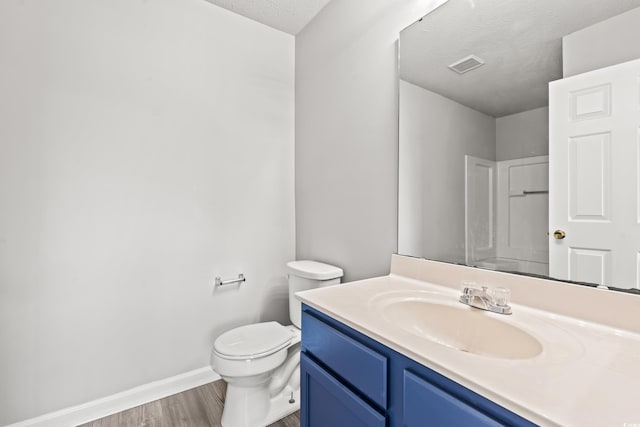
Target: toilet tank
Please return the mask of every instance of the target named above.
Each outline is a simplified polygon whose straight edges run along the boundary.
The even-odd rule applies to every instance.
[[[342,269],[334,266],[314,261],[304,260],[287,262],[289,294],[289,306],[290,320],[297,328],[301,328],[301,302],[294,294],[298,292],[316,288],[339,284],[343,275]]]

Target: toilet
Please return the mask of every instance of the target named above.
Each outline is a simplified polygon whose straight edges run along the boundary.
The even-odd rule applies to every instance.
[[[277,322],[266,322],[237,327],[222,334],[215,340],[211,361],[212,367],[227,383],[227,388],[222,418],[222,427],[256,427],[268,425],[298,410],[300,406],[300,380],[301,302],[293,295],[299,291],[339,284],[344,273],[340,268],[319,262],[304,260],[288,262],[289,310],[291,325],[284,326]]]

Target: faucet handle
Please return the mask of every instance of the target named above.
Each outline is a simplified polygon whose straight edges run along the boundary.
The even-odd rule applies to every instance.
[[[474,283],[464,283],[462,286],[462,293],[465,295],[470,295],[479,291],[481,289]]]
[[[460,291],[465,295],[466,295],[476,286],[476,282],[474,282],[467,280],[463,280],[460,284]]]
[[[465,280],[461,282],[461,290],[462,294],[467,295],[471,294],[474,290],[478,290],[479,289],[477,283],[473,281],[469,281]]]
[[[508,306],[510,301],[510,290],[504,287],[497,287],[492,290],[492,295],[494,302],[497,306],[504,307]]]

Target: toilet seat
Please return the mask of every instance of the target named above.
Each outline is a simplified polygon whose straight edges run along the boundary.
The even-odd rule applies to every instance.
[[[273,321],[248,325],[235,328],[222,334],[215,340],[214,347],[214,351],[221,357],[230,360],[249,360],[268,356],[281,350],[289,345],[294,335],[292,331],[278,323]]]

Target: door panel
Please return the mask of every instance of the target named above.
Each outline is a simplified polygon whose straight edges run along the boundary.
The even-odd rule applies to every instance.
[[[580,282],[592,282],[595,277],[599,283],[610,283],[611,266],[610,251],[606,250],[591,249],[585,248],[577,248],[569,247],[569,268],[570,266],[569,276],[572,280]]]
[[[611,208],[611,154],[610,133],[598,134],[573,137],[569,139],[569,154],[568,163],[569,175],[568,190],[570,203],[569,210],[569,221],[609,221]]]
[[[610,116],[611,108],[611,85],[607,84],[598,87],[590,88],[571,92],[571,120],[573,121],[598,118]]]

